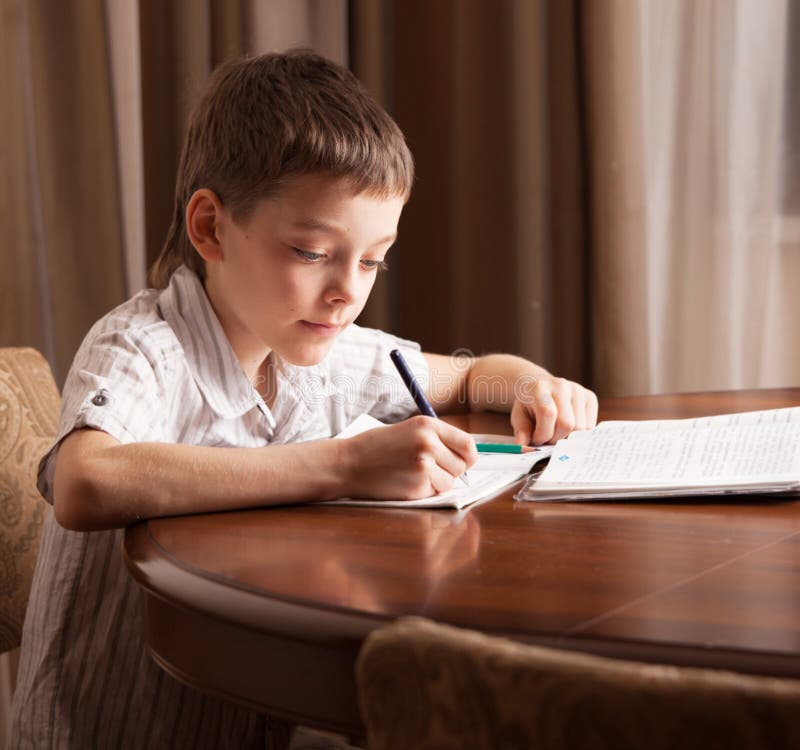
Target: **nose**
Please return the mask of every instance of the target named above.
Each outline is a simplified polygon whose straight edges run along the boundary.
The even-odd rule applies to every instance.
[[[359,287],[358,282],[358,269],[357,265],[346,264],[339,267],[333,270],[325,295],[326,301],[330,304],[347,305],[351,304],[357,299]]]

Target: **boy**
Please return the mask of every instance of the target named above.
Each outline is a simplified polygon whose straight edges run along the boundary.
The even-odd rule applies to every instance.
[[[12,747],[214,748],[271,746],[269,719],[181,686],[152,664],[140,637],[139,596],[119,556],[122,528],[135,519],[340,497],[417,498],[445,490],[476,460],[475,448],[467,433],[424,416],[402,421],[416,410],[390,363],[388,351],[400,347],[425,388],[430,370],[452,387],[428,395],[442,413],[459,407],[459,394],[472,392],[469,407],[509,410],[517,441],[544,443],[595,423],[597,406],[593,394],[520,358],[498,355],[474,359],[466,369],[447,357],[421,353],[417,345],[353,325],[395,238],[400,214],[412,186],[413,164],[401,132],[349,72],[313,54],[297,53],[232,61],[216,71],[191,120],[178,171],[174,219],[161,255],[151,272],[152,286],[101,319],[90,331],[77,354],[64,388],[61,422],[55,445],[40,465],[39,490],[54,506],[55,518],[46,525],[25,627]],[[328,439],[364,411],[394,425],[345,440]],[[506,387],[479,395],[474,387],[484,376]]]

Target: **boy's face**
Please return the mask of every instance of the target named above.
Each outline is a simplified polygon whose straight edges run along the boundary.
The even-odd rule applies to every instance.
[[[338,334],[361,313],[388,249],[395,240],[403,198],[382,199],[354,193],[345,180],[309,174],[292,181],[277,198],[262,200],[247,220],[238,225],[223,206],[216,226],[221,258],[207,263],[206,289],[233,348],[247,372],[272,350],[292,364],[307,366],[321,362]]]

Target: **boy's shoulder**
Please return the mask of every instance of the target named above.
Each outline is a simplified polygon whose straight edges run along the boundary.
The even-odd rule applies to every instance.
[[[114,348],[123,344],[134,348],[155,359],[161,359],[165,350],[180,346],[171,327],[164,319],[159,306],[159,298],[163,290],[148,288],[139,292],[101,317],[88,331],[79,350],[79,355],[92,349],[108,347]]]

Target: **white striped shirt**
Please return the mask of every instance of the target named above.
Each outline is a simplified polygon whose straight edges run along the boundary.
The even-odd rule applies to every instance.
[[[52,504],[52,480],[59,442],[74,429],[88,427],[104,430],[122,443],[150,441],[212,446],[254,447],[333,436],[365,411],[384,421],[396,421],[413,413],[415,406],[389,360],[389,350],[400,347],[425,388],[428,370],[418,346],[378,331],[351,326],[342,332],[321,364],[299,368],[277,359],[278,395],[271,411],[244,374],[196,275],[181,267],[164,290],[144,290],[93,325],[77,353],[64,386],[60,427],[53,447],[39,465],[39,490]],[[10,748],[269,748],[268,720],[253,712],[184,687],[155,666],[147,654],[141,631],[140,598],[136,584],[126,571],[120,554],[123,531],[75,532],[62,529],[51,517],[46,523],[26,617]]]

